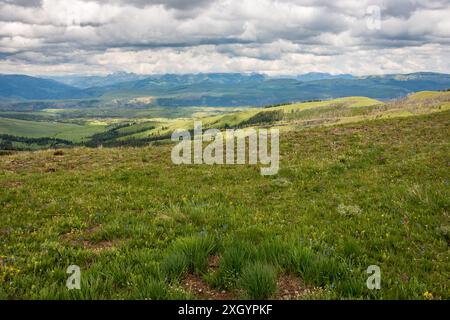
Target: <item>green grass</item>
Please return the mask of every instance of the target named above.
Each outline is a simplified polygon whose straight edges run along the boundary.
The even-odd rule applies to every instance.
[[[27,137],[36,137],[49,136],[77,142],[84,141],[89,146],[99,139],[94,134],[113,128],[108,125],[131,124],[112,133],[108,131],[102,144],[109,146],[136,145],[146,144],[150,141],[166,140],[175,129],[193,129],[193,119],[201,120],[205,129],[212,128],[275,126],[283,131],[300,130],[307,128],[357,122],[382,118],[405,117],[442,111],[450,109],[450,93],[444,92],[423,91],[413,94],[403,99],[386,103],[364,97],[349,97],[313,102],[296,103],[264,108],[219,108],[197,107],[161,107],[150,105],[137,105],[131,100],[83,102],[86,108],[74,108],[69,103],[65,109],[47,109],[37,112],[19,112],[5,111],[0,114],[14,119],[4,119],[0,132]],[[34,145],[27,149],[35,149]]]
[[[249,241],[233,240],[226,244],[222,252],[219,266],[219,270],[211,275],[210,281],[213,286],[222,289],[234,289],[237,280],[245,264],[255,258],[255,247]]]
[[[270,297],[273,292],[273,274],[288,273],[301,280],[303,286],[313,288],[310,298],[422,299],[427,290],[436,299],[449,299],[449,187],[448,155],[450,111],[392,119],[384,119],[286,132],[281,135],[281,162],[278,176],[262,177],[257,166],[219,166],[173,165],[170,159],[171,145],[136,148],[65,149],[63,155],[55,156],[53,151],[24,152],[0,157],[0,299],[170,299],[195,297],[181,284],[185,275],[192,272],[205,280],[211,287],[232,292],[236,298],[255,297]],[[69,292],[65,287],[66,268],[72,264],[80,265],[82,272],[82,290]],[[382,273],[381,290],[372,292],[365,287],[367,266],[379,265]],[[219,260],[217,268],[212,268],[208,262],[215,255]]]
[[[249,298],[254,299],[266,299],[271,297],[275,292],[277,288],[277,274],[275,268],[270,265],[259,263],[258,262],[246,265],[243,270],[240,280],[240,284],[245,291]]]
[[[188,266],[190,262],[187,259],[186,255],[181,252],[172,252],[163,259],[162,264],[162,268],[166,276],[168,281],[175,281],[180,280],[180,278],[186,274],[188,270]]]
[[[227,108],[221,108],[225,114],[221,114],[209,116],[201,112],[196,113],[201,116],[197,118],[202,121],[205,128],[221,128],[254,125],[258,125],[258,115],[269,113],[293,114],[305,110],[317,110],[314,114],[322,114],[324,107],[335,109],[339,105],[354,109],[365,107],[370,107],[382,104],[380,101],[364,97],[348,97],[316,102],[311,102],[299,103],[267,108],[247,108],[241,112],[229,107],[230,112],[226,112]],[[138,139],[147,138],[153,136],[163,136],[169,134],[177,129],[191,129],[193,125],[192,119],[177,119],[179,120],[168,121],[146,131],[136,133],[121,138],[121,140]],[[205,111],[210,111],[209,109],[205,108]],[[276,124],[272,120],[271,124]]]
[[[101,132],[105,130],[105,126],[97,125],[82,125],[54,122],[33,121],[5,118],[0,118],[0,134],[6,134],[15,136],[36,138],[47,137],[58,138],[74,142],[78,142],[93,135],[93,134]]]
[[[297,103],[265,108],[249,108],[245,110],[210,116],[202,116],[198,118],[203,124],[204,128],[248,127],[271,126],[277,127],[284,131],[301,130],[307,128],[348,123],[353,123],[381,118],[388,118],[405,117],[442,111],[450,109],[450,94],[446,92],[434,92],[426,91],[414,94],[404,99],[386,103],[366,97],[349,97],[313,102]],[[164,121],[149,130],[139,130],[139,132],[122,137],[118,140],[123,141],[153,137],[160,137],[165,140],[175,129],[193,129],[193,119],[175,119],[177,120]],[[129,130],[134,130],[132,125]]]
[[[201,273],[206,271],[208,264],[208,258],[215,249],[215,245],[213,239],[206,237],[189,237],[178,239],[173,245],[172,250],[168,256],[165,259],[163,263],[164,269],[168,277],[177,279],[186,272]]]

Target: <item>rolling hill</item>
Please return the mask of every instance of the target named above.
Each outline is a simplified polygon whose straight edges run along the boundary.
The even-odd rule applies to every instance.
[[[88,124],[84,125],[65,123],[50,121],[35,121],[5,118],[0,118],[0,135],[11,135],[20,137],[39,138],[47,137],[65,139],[74,142],[78,142],[85,138],[92,136],[94,134],[105,130],[105,126],[101,125],[90,125]]]
[[[450,91],[424,91],[411,94],[404,98],[386,102],[365,97],[353,96],[328,100],[277,105],[269,106],[262,108],[239,108],[235,110],[223,107],[220,111],[190,107],[185,109],[204,110],[189,114],[177,109],[173,109],[180,113],[179,117],[167,118],[159,117],[139,109],[135,110],[127,109],[121,114],[116,114],[117,109],[103,111],[118,118],[105,118],[99,119],[97,114],[84,113],[79,110],[47,109],[36,112],[0,112],[0,134],[13,136],[33,138],[58,138],[77,143],[82,142],[89,146],[139,146],[146,145],[152,142],[166,140],[170,138],[172,132],[177,129],[192,129],[194,119],[201,120],[205,129],[210,128],[240,128],[264,126],[278,127],[283,132],[302,130],[307,128],[357,122],[385,118],[405,117],[442,111],[450,109]],[[27,149],[26,144],[21,143],[19,149]],[[155,109],[156,114],[162,113]]]
[[[272,288],[260,298],[297,299],[448,299],[447,255],[450,238],[447,218],[448,198],[448,145],[450,110],[450,91],[421,91],[393,101],[384,101],[358,96],[236,110],[229,109],[221,114],[202,114],[174,119],[154,118],[97,120],[90,117],[58,118],[61,109],[24,112],[8,111],[4,113],[17,118],[0,118],[0,161],[0,261],[0,299],[168,299],[207,298],[241,299],[252,297],[247,279],[264,271]],[[259,165],[176,165],[172,163],[170,133],[177,128],[192,129],[193,119],[202,119],[205,128],[232,128],[271,127],[280,129],[280,169],[276,176],[261,176]],[[75,263],[83,269],[82,289],[68,291],[65,286],[67,265]],[[383,271],[383,290],[367,290],[367,266],[377,264]],[[50,149],[33,152],[18,152],[13,150]],[[192,282],[206,290],[192,290]]]
[[[366,97],[349,97],[333,99],[322,101],[297,103],[261,108],[251,108],[247,110],[197,118],[202,121],[204,128],[240,128],[264,126],[278,127],[283,131],[302,130],[313,127],[334,125],[342,123],[349,123],[386,118],[406,117],[443,111],[450,109],[450,92],[425,91],[412,94],[405,98],[392,101],[386,103]],[[173,131],[177,129],[193,129],[193,120],[181,118],[167,121],[153,122],[147,126],[145,123],[133,124],[127,127],[127,131],[120,134],[99,133],[89,144],[94,145],[145,145],[149,142],[168,139]]]
[[[274,177],[262,177],[257,165],[174,165],[171,160],[171,145],[115,148],[76,148],[54,151],[24,152],[0,157],[0,248],[2,263],[0,270],[0,299],[250,299],[252,291],[246,279],[254,275],[261,278],[262,269],[272,288],[260,298],[300,299],[449,299],[448,248],[450,237],[448,218],[449,198],[448,142],[450,114],[449,110],[430,114],[391,119],[382,119],[281,133],[280,139],[280,172]],[[67,266],[77,264],[82,269],[81,290],[66,290]],[[382,269],[382,290],[368,290],[366,267],[376,264]]]

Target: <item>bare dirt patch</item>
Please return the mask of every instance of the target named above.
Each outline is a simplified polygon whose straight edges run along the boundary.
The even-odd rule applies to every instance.
[[[187,290],[191,292],[200,299],[207,300],[230,300],[235,298],[234,294],[230,292],[224,290],[220,291],[219,290],[211,289],[208,285],[205,280],[203,280],[200,276],[196,275],[189,274],[181,282],[183,287]]]
[[[73,239],[71,239],[67,241],[70,245],[77,247],[82,247],[82,248],[87,250],[91,250],[97,253],[103,252],[104,251],[116,249],[118,245],[117,241],[109,241],[105,240],[98,242],[94,242],[87,240]]]
[[[23,182],[19,181],[2,181],[4,182],[0,182],[0,186],[6,188],[18,188],[22,186],[23,184]]]
[[[219,268],[219,266],[220,256],[216,255],[212,256],[211,256],[208,261],[208,267],[213,270],[215,270]]]
[[[283,274],[278,277],[277,284],[277,291],[274,299],[281,300],[295,300],[300,299],[304,296],[313,293],[315,290],[315,288],[311,288],[307,286],[305,286],[299,278],[292,275],[287,274]]]
[[[85,240],[81,242],[84,249],[87,249],[92,250],[95,252],[101,252],[106,250],[110,250],[116,248],[116,246],[114,242],[112,241],[106,241],[106,240],[95,243]]]
[[[95,225],[85,230],[83,234],[76,234],[70,233],[62,235],[62,240],[68,243],[73,246],[77,246],[87,250],[91,250],[98,253],[104,251],[109,250],[113,250],[119,246],[119,241],[117,240],[112,241],[104,240],[97,242],[89,240],[82,238],[87,235],[88,236],[93,234],[98,231],[101,227],[101,225]]]

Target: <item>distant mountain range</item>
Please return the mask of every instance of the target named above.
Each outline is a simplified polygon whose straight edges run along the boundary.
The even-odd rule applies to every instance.
[[[349,74],[340,74],[334,75],[327,73],[314,72],[310,72],[310,73],[292,76],[286,75],[288,76],[278,76],[273,78],[282,78],[295,79],[301,81],[315,81],[319,80],[336,79],[350,79],[355,78],[353,75]]]
[[[423,90],[441,90],[450,88],[450,74],[422,72],[419,73],[356,77],[348,74],[340,75],[333,75],[325,73],[310,73],[293,77],[270,77],[259,74],[222,73],[196,74],[171,74],[144,76],[130,73],[117,73],[106,76],[71,76],[48,79],[19,75],[0,75],[0,99],[19,100],[54,100],[94,98],[117,99],[140,97],[153,97],[152,101],[161,106],[229,106],[252,105],[258,106],[286,102],[336,98],[346,96],[364,96],[384,100],[402,97],[410,93]]]
[[[22,75],[0,75],[0,99],[23,100],[71,99],[89,98],[89,94],[77,88],[52,80],[33,77]]]
[[[53,76],[49,77],[43,76],[41,78],[54,80],[64,84],[78,88],[85,89],[92,87],[109,86],[124,82],[143,80],[147,78],[160,79],[164,79],[168,81],[174,81],[174,83],[192,83],[207,80],[223,83],[230,82],[237,83],[249,79],[245,75],[238,73],[221,73],[199,74],[171,75],[172,74],[152,75],[140,75],[133,73],[121,72],[117,72],[103,76],[85,76],[79,75]],[[355,77],[350,74],[342,74],[334,75],[327,73],[312,72],[300,75],[285,75],[270,77],[264,75],[256,74],[251,75],[261,80],[268,79],[295,79],[301,81],[313,81],[329,79],[351,79]]]
[[[78,75],[56,76],[47,77],[42,75],[42,78],[46,78],[54,80],[67,85],[82,89],[86,89],[92,87],[113,85],[114,84],[122,82],[132,81],[144,79],[148,77],[148,75],[140,75],[132,73],[122,72],[118,72],[103,76],[88,76]]]

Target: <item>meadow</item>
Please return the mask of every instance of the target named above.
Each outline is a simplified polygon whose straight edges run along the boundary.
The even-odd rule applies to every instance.
[[[0,105],[0,149],[15,150],[32,150],[76,145],[93,146],[142,146],[168,139],[175,129],[193,129],[193,120],[201,120],[205,128],[215,128],[219,129],[267,126],[279,128],[283,132],[321,126],[325,126],[384,118],[403,117],[432,113],[450,109],[450,91],[425,91],[412,94],[402,99],[385,102],[365,97],[355,96],[325,100],[275,105],[270,105],[262,108],[250,107],[163,107],[153,104],[153,100],[148,97],[108,101],[74,100],[60,101],[20,102]],[[65,140],[57,142],[46,141],[47,138]],[[34,139],[42,139],[38,143]]]
[[[53,122],[41,121],[23,120],[19,119],[3,118],[0,117],[0,134],[10,135],[34,138],[39,138],[48,137],[64,139],[75,142],[79,142],[88,137],[92,136],[93,134],[101,132],[105,130],[105,125],[95,125],[90,124],[82,125],[67,123]]]
[[[284,110],[284,117],[258,115],[249,125],[270,125],[284,128],[280,140],[280,172],[274,176],[261,176],[258,165],[174,165],[170,158],[171,144],[148,145],[143,147],[88,148],[84,147],[16,153],[0,156],[0,299],[353,299],[449,299],[450,293],[449,157],[449,123],[448,96],[440,93],[426,93],[388,104],[357,99],[356,104],[296,105],[273,107]],[[211,126],[237,126],[264,111],[276,111],[267,109],[204,119]],[[67,267],[74,264],[81,267],[81,290],[66,290]],[[368,290],[366,268],[377,264],[381,269],[381,290]],[[121,130],[134,135],[147,134],[128,127]],[[158,130],[152,122],[148,130]]]

